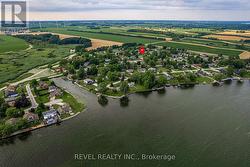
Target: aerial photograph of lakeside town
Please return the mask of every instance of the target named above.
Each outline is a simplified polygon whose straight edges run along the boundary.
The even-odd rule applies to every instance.
[[[0,167],[250,167],[250,161],[250,9],[250,3],[246,0],[159,0],[155,1],[145,0],[59,0],[7,0],[0,0],[0,150]]]

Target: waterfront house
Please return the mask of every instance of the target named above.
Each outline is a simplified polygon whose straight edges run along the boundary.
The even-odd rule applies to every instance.
[[[58,112],[61,114],[70,113],[72,112],[72,109],[69,104],[65,104],[63,105],[58,108]]]
[[[25,119],[29,122],[33,122],[39,120],[39,118],[38,114],[37,114],[30,112],[26,112],[23,117]]]
[[[46,125],[51,125],[56,123],[60,120],[59,119],[58,111],[54,109],[52,109],[46,112],[43,112],[42,114],[43,116],[45,126]]]

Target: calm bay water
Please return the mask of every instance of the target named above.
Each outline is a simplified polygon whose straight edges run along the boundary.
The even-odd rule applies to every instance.
[[[58,126],[54,126],[35,131],[26,136],[21,136],[1,143],[0,148],[0,167],[109,167],[143,167],[147,166],[152,167],[160,166],[183,167],[233,167],[237,166],[242,167],[250,167],[250,84],[247,80],[242,86],[235,83],[217,88],[210,86],[198,86],[192,89],[188,89],[184,90],[172,88],[168,88],[165,94],[160,94],[156,92],[147,95],[139,94],[130,96],[130,104],[126,107],[121,107],[118,100],[109,100],[109,104],[103,107],[98,104],[96,97],[84,91],[80,91],[76,87],[72,85],[67,88],[74,93],[77,97],[82,99],[85,97],[88,104],[88,110],[75,118],[65,122]],[[95,154],[102,153],[131,153],[140,155],[144,153],[149,154],[170,154],[176,156],[176,160],[170,162],[166,161],[133,161],[129,160],[109,161],[79,161],[74,159],[75,152],[84,154],[91,153]],[[66,85],[64,81],[58,80],[62,87]]]

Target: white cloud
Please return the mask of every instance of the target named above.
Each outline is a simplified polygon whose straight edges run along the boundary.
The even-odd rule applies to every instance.
[[[211,18],[218,18],[230,20],[230,19],[243,20],[247,19],[250,20],[249,12],[250,6],[249,0],[30,0],[30,8],[31,14],[34,13],[61,13],[62,15],[66,13],[71,13],[72,17],[76,14],[78,16],[82,14],[87,15],[91,15],[90,19],[107,17],[105,19],[113,19],[117,16],[124,18],[130,19],[134,18],[133,14],[139,13],[145,15],[144,19],[162,18],[164,19],[176,17],[176,19],[198,19],[202,17],[207,20],[212,20]],[[152,13],[150,17],[148,13]],[[221,16],[217,16],[220,12]],[[125,15],[121,15],[122,12]],[[140,16],[139,18],[144,16]]]

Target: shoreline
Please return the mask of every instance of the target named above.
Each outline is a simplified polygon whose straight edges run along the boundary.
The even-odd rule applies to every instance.
[[[2,140],[10,138],[26,133],[30,132],[44,128],[56,125],[57,123],[49,125],[44,125],[43,123],[38,125],[37,126],[28,128],[21,130],[15,132],[7,136],[1,138],[0,140]],[[86,111],[89,108],[85,108],[82,112],[79,112],[73,115],[63,119],[58,122],[59,123],[67,121],[74,118],[80,114]]]
[[[112,96],[104,94],[102,94],[104,96],[108,98],[115,99],[121,99],[125,96],[128,96],[139,93],[155,92],[158,91],[165,90],[165,89],[170,87],[183,89],[187,88],[191,88],[196,86],[199,85],[210,85],[214,87],[220,87],[228,83],[226,83],[222,81],[218,82],[222,84],[219,86],[213,86],[213,83],[208,83],[204,84],[200,83],[192,84],[177,84],[179,85],[169,84],[170,85],[166,84],[166,85],[159,88],[154,88],[146,90],[138,91],[131,92],[125,95],[119,96]],[[90,91],[90,90],[85,87],[81,85],[76,82],[74,84],[81,88],[90,92],[91,93],[95,94],[96,96],[100,95],[102,95],[98,93],[94,93]],[[250,78],[240,78],[245,82],[250,80]],[[237,81],[236,79],[232,79],[232,81]],[[185,86],[186,85],[189,87],[183,87],[181,86]],[[231,84],[230,82],[229,84]]]
[[[125,96],[128,96],[139,93],[156,92],[156,91],[165,90],[165,89],[170,87],[177,88],[181,88],[181,85],[193,85],[194,87],[197,85],[210,85],[214,87],[221,87],[219,86],[214,86],[211,84],[203,84],[199,83],[197,84],[188,84],[168,85],[158,88],[153,88],[148,90],[142,91],[137,91],[126,94],[128,95],[116,96],[111,96],[103,94],[103,96],[108,97],[106,98],[117,99],[121,99]],[[34,127],[27,128],[13,133],[12,134],[1,138],[0,140],[2,140],[14,137],[25,133],[34,131],[39,129],[44,128],[55,125],[56,124],[47,125],[41,124]],[[83,112],[85,112],[88,108],[87,106],[82,112],[78,112],[75,114],[66,118],[62,119],[59,123],[70,120],[71,119],[76,117]],[[94,93],[90,91],[90,90],[85,87],[81,85],[76,82],[72,84],[74,84],[75,85],[82,89],[83,89],[97,96],[99,95],[98,93]],[[250,78],[245,78],[242,80],[247,81],[249,81],[250,79]],[[236,81],[234,78],[232,81]],[[224,84],[226,83],[220,82]],[[68,90],[67,92],[69,93]],[[189,88],[188,86],[187,88]]]

